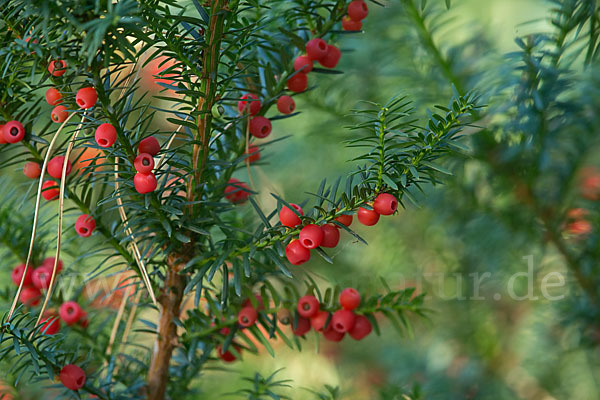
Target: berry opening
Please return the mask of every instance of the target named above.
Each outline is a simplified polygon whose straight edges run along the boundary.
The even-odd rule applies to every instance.
[[[325,50],[327,49],[327,44],[323,41],[319,41],[318,45],[320,49]]]
[[[395,211],[396,210],[398,205],[397,201],[392,201],[391,204],[391,209]]]
[[[304,303],[303,305],[303,309],[307,311],[311,309],[310,305],[308,303]]]
[[[79,377],[76,382],[77,382],[78,385],[83,385],[84,379],[84,377]]]
[[[15,127],[13,127],[12,129],[11,127],[10,134],[13,136],[17,136],[19,132],[17,128]]]
[[[108,141],[105,139],[99,139],[99,141],[98,141],[101,146],[104,146],[108,144]]]
[[[51,118],[54,122],[58,122],[58,116],[54,113],[51,114]]]
[[[248,318],[244,316],[243,318],[242,316],[242,322],[245,324],[249,322]]]
[[[337,323],[339,324],[336,324],[336,330],[341,331],[345,330],[344,329],[344,327],[341,323]]]
[[[76,101],[79,106],[82,107],[86,104],[84,100],[80,99],[77,99]]]
[[[148,166],[150,164],[148,160],[149,159],[144,158],[142,161],[142,163],[144,166]]]
[[[303,242],[302,242],[305,247],[312,247],[313,245],[313,241],[309,239],[304,239]]]
[[[81,227],[80,230],[81,233],[84,234],[88,232],[88,229],[84,227]]]
[[[267,126],[263,126],[263,128],[261,130],[262,133],[266,134],[268,132],[268,128]]]

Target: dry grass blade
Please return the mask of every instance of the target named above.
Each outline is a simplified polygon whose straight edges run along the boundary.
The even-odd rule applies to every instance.
[[[40,201],[46,168],[55,143],[60,133],[67,123],[76,113],[71,113],[58,129],[48,146],[48,147],[41,170],[39,181],[35,207],[34,210],[34,218],[30,244],[23,274],[8,315],[8,321],[12,317],[20,296],[31,260],[31,257],[36,234],[37,222],[39,215]]]
[[[43,316],[50,298],[51,298],[55,282],[60,253],[62,236],[62,229],[64,206],[64,195],[66,180],[66,172],[70,154],[74,146],[75,141],[81,131],[87,112],[85,112],[77,128],[73,134],[65,152],[64,160],[62,168],[61,177],[59,196],[58,225],[56,250],[54,263],[49,285],[47,291],[44,301],[37,319],[36,325],[38,326]]]

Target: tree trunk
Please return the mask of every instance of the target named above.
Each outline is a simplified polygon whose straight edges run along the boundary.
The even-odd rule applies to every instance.
[[[160,312],[157,340],[155,344],[153,355],[147,378],[147,398],[150,400],[164,400],[169,374],[169,366],[173,351],[178,344],[177,327],[173,321],[180,316],[180,312],[185,286],[185,276],[179,273],[184,265],[173,257],[169,257],[167,274],[162,292],[159,298]]]

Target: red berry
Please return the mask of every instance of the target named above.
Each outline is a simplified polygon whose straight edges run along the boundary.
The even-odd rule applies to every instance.
[[[593,226],[592,225],[589,221],[585,220],[578,220],[568,224],[566,228],[567,232],[574,235],[584,235],[589,233],[593,230]]]
[[[297,71],[302,70],[302,72],[306,74],[312,71],[313,67],[313,60],[307,56],[305,55],[300,55],[295,59],[294,64],[294,70]]]
[[[345,309],[335,311],[331,319],[331,325],[333,329],[340,333],[344,333],[350,331],[354,324],[355,316],[353,312]]]
[[[362,315],[356,315],[355,320],[353,328],[348,332],[351,337],[356,340],[360,340],[370,334],[372,330],[372,325],[368,318]]]
[[[96,227],[96,223],[94,219],[87,214],[83,214],[76,219],[75,225],[75,229],[78,234],[82,237],[88,237],[92,234]]]
[[[271,121],[267,118],[262,116],[258,116],[251,119],[249,125],[250,123],[249,130],[252,135],[258,138],[263,138],[267,137],[271,133],[272,127]]]
[[[335,68],[337,65],[341,57],[341,51],[337,47],[332,45],[327,45],[327,52],[326,56],[319,60],[319,63],[323,66],[327,68]]]
[[[335,220],[348,227],[351,225],[353,221],[353,217],[354,216],[350,215],[343,214],[336,218],[337,219]]]
[[[34,286],[38,289],[46,289],[49,287],[52,274],[52,269],[45,266],[40,266],[33,271],[32,278],[32,282]]]
[[[355,309],[360,305],[361,297],[357,290],[353,288],[346,288],[340,293],[339,300],[340,305],[345,309],[351,311]]]
[[[60,328],[60,320],[55,315],[51,315],[51,316],[45,318],[41,320],[41,326],[40,331],[45,334],[48,335],[53,335],[59,332]]]
[[[314,38],[306,43],[306,54],[310,60],[319,60],[327,55],[327,43],[323,39],[319,38]]]
[[[4,124],[0,124],[0,144],[6,144],[7,142],[4,136]]]
[[[263,310],[265,309],[264,302],[260,294],[256,293],[254,294],[255,300],[255,304],[258,306],[256,307],[255,308],[250,298],[247,299],[243,302],[242,307],[252,307],[257,309],[258,310]]]
[[[323,333],[324,338],[330,341],[336,342],[340,342],[344,337],[346,333],[339,332],[337,331],[330,325]]]
[[[240,326],[246,328],[252,326],[256,323],[258,316],[257,311],[252,307],[246,307],[242,308],[238,313],[238,322]]]
[[[67,109],[65,106],[59,105],[52,110],[51,114],[51,118],[53,122],[57,123],[61,123],[65,121],[67,119],[68,115]]]
[[[289,90],[297,93],[302,92],[306,90],[308,85],[308,78],[306,74],[302,72],[296,72],[293,76],[289,78],[287,82],[287,86]]]
[[[42,186],[42,192],[41,194],[44,199],[48,201],[57,199],[60,193],[59,190],[58,186],[56,182],[52,180],[45,180]]]
[[[117,138],[117,132],[114,126],[108,123],[103,123],[96,128],[95,135],[95,139],[98,145],[104,148],[112,146],[115,142]]]
[[[54,268],[54,266],[56,258],[54,257],[48,257],[43,260],[41,266],[48,268],[52,271]],[[63,267],[63,263],[59,258],[56,270],[58,274],[62,271]]]
[[[369,210],[362,207],[358,209],[357,214],[358,219],[362,224],[367,226],[371,226],[375,225],[378,221],[380,217],[380,216],[377,212],[373,210]]]
[[[238,110],[242,113],[245,111],[250,113],[250,115],[254,116],[260,111],[261,107],[261,103],[258,96],[254,94],[250,93],[243,95],[238,103]]]
[[[278,98],[277,105],[278,111],[283,114],[288,114],[292,113],[295,109],[295,103],[292,97],[287,95],[284,95]]]
[[[38,162],[26,162],[24,166],[23,172],[25,176],[31,179],[36,179],[37,177],[38,179],[41,174],[41,168]]]
[[[393,195],[386,193],[380,193],[374,201],[373,206],[374,211],[381,215],[390,215],[394,213],[397,209],[398,205],[398,201]]]
[[[81,108],[88,109],[92,107],[96,104],[97,100],[97,94],[96,90],[92,87],[86,87],[79,89],[76,95],[76,102]]]
[[[153,156],[155,156],[159,153],[160,149],[160,145],[158,141],[154,136],[150,136],[140,141],[138,148],[138,153],[147,153]]]
[[[25,131],[23,125],[18,121],[14,120],[6,123],[3,128],[3,136],[4,140],[8,143],[15,143],[19,142],[23,139],[25,135]]]
[[[73,301],[67,301],[60,306],[59,311],[60,318],[69,326],[70,326],[76,323],[81,319],[83,315],[83,311],[81,307],[77,302]]]
[[[230,328],[228,327],[224,327],[219,330],[220,334],[224,336],[228,336],[230,333]],[[214,326],[214,323],[211,324]]]
[[[282,225],[292,228],[300,224],[301,222],[300,218],[290,209],[286,206],[283,206],[279,214],[280,222],[281,220]],[[302,208],[299,205],[292,203],[289,204],[296,210],[299,215],[304,215]]]
[[[250,189],[246,183],[242,182],[235,178],[231,178],[228,182],[228,184],[224,192],[225,198],[229,201],[233,203],[239,204],[244,203],[248,199],[251,194]]]
[[[286,247],[285,252],[288,260],[291,264],[296,265],[300,265],[310,260],[310,250],[306,248],[297,240],[292,240]]]
[[[217,352],[219,357],[224,361],[229,363],[234,361],[236,360],[236,356],[229,350],[223,353],[222,348],[223,347],[219,345],[217,348]],[[239,355],[241,352],[241,347],[233,343],[229,346],[233,346]]]
[[[63,166],[65,162],[65,156],[56,156],[51,159],[48,163],[47,167],[47,171],[50,176],[56,179],[61,179]],[[72,167],[70,161],[67,160],[66,175],[70,174]]]
[[[25,269],[25,264],[20,264],[14,268],[11,274],[11,278],[14,284],[18,286],[20,285]],[[25,276],[23,283],[24,286],[29,286],[32,284],[33,268],[29,267]]]
[[[48,88],[45,94],[45,98],[48,104],[52,106],[55,106],[59,104],[62,100],[62,96],[58,89],[51,87],[52,88]]]
[[[318,332],[322,332],[324,331],[325,325],[329,316],[329,312],[325,311],[319,311],[316,315],[311,318],[311,325],[314,330]]]
[[[306,318],[311,318],[316,315],[319,311],[320,304],[317,298],[311,295],[307,295],[302,297],[298,300],[297,306],[297,310],[300,316]]]
[[[152,192],[156,189],[157,185],[157,181],[155,175],[151,173],[148,174],[136,173],[134,177],[134,185],[137,192],[141,194],[144,194]]]
[[[311,328],[311,321],[310,319],[299,316],[296,325],[295,323],[295,327],[293,323],[292,329],[295,336],[302,336],[309,332]]]
[[[84,371],[79,367],[72,364],[68,364],[63,367],[60,372],[59,377],[62,383],[65,387],[74,391],[81,389],[85,385],[86,379],[86,375]]]
[[[342,20],[342,27],[344,31],[360,31],[362,28],[362,22],[360,21],[356,21],[352,20],[349,16],[344,16]]]
[[[261,156],[258,145],[250,145],[245,153],[245,154],[250,155],[246,158],[251,164],[260,160]]]
[[[151,173],[154,167],[154,159],[150,154],[146,153],[141,153],[135,158],[134,162],[134,166],[137,172],[144,174],[148,174]]]
[[[48,70],[51,75],[55,77],[59,77],[63,75],[66,71],[67,66],[65,61],[63,60],[54,60],[56,61],[51,61],[48,66]]]
[[[354,0],[348,4],[347,13],[350,18],[355,21],[362,21],[368,14],[368,7],[366,3],[362,0]]]
[[[300,232],[299,239],[301,244],[308,249],[313,249],[319,247],[323,239],[323,232],[320,226],[313,224],[306,225]]]
[[[323,238],[320,246],[328,248],[332,248],[336,247],[339,242],[340,237],[340,233],[338,227],[331,224],[326,224],[320,227],[323,233]]]
[[[26,286],[22,289],[19,300],[25,305],[30,307],[34,307],[38,305],[40,301],[42,295],[39,289],[31,286]]]

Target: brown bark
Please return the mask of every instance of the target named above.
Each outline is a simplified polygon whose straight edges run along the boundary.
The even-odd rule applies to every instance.
[[[150,400],[163,400],[165,396],[169,370],[169,366],[173,351],[178,344],[177,327],[173,321],[180,316],[181,307],[185,286],[185,276],[180,274],[180,272],[184,265],[181,261],[172,256],[168,260],[168,269],[163,289],[159,298],[160,312],[157,341],[156,341],[152,359],[148,373],[147,380],[147,398]]]

